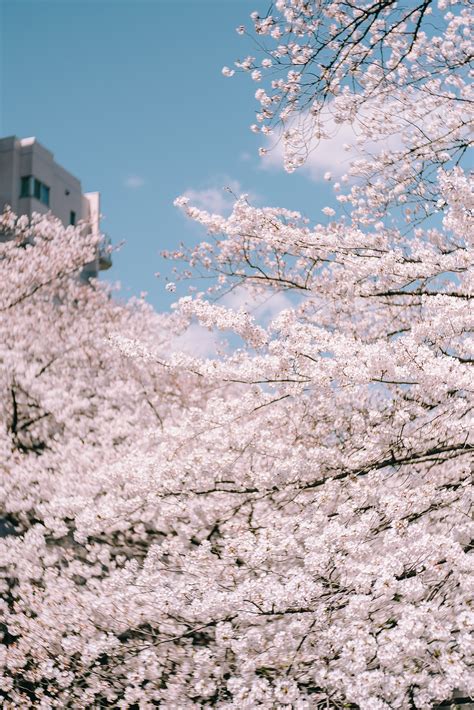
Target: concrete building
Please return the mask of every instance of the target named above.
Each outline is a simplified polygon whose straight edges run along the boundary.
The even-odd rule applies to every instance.
[[[19,139],[15,136],[0,139],[0,212],[8,204],[15,214],[31,216],[33,212],[44,213],[50,212],[61,220],[65,226],[77,224],[81,220],[87,221],[94,233],[100,234],[100,192],[83,193],[80,181],[56,162],[53,154],[37,141],[35,137]],[[110,268],[112,261],[108,252],[106,240],[103,238],[95,261],[85,266],[81,277],[86,279],[97,276],[98,271]]]

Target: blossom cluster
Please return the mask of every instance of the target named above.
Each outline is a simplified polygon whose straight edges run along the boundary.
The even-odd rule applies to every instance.
[[[469,62],[472,55],[472,17],[468,0],[452,2],[427,0],[382,3],[366,0],[355,3],[337,0],[281,0],[272,5],[272,14],[252,13],[253,32],[257,38],[258,54],[235,62],[235,69],[225,68],[224,75],[231,76],[237,71],[247,72],[260,85],[254,94],[260,108],[251,129],[267,138],[261,149],[262,156],[282,140],[284,148],[284,163],[287,171],[292,172],[303,165],[326,139],[337,137],[341,127],[350,127],[354,137],[346,173],[355,183],[344,199],[353,205],[369,209],[376,219],[391,204],[405,204],[409,216],[435,211],[438,198],[434,173],[437,167],[451,168],[462,160],[471,141],[469,134],[469,107],[473,98]],[[245,27],[240,27],[237,32],[245,34]]]
[[[45,218],[33,223],[28,265],[20,278],[15,264],[25,250],[19,238],[1,245],[8,257],[1,262],[19,280],[6,279],[2,331],[2,505],[3,633],[1,690],[7,707],[117,706],[317,707],[344,703],[370,709],[430,707],[467,683],[472,653],[470,591],[470,483],[472,382],[468,334],[471,329],[472,249],[465,177],[459,170],[438,176],[446,208],[445,225],[406,234],[378,225],[370,231],[335,223],[311,226],[292,211],[252,207],[242,198],[227,219],[193,210],[214,241],[188,255],[193,263],[245,288],[295,293],[295,300],[263,326],[242,311],[233,311],[202,297],[182,299],[172,316],[157,316],[140,300],[121,306],[98,284],[87,286],[68,275],[81,262],[67,230]],[[205,325],[236,333],[247,345],[223,358],[207,360],[170,351],[173,334],[195,317]],[[43,263],[44,242],[53,258]]]
[[[456,159],[466,108],[457,111],[464,86],[466,21],[464,2],[438,2],[447,26],[443,40],[422,33],[432,2],[423,0],[410,13],[406,3],[278,0],[273,4],[281,19],[253,15],[257,33],[280,42],[282,49],[256,66],[254,57],[239,62],[259,83],[285,57],[292,63],[288,81],[279,91],[306,122],[303,88],[312,62],[321,61],[318,97],[331,88],[344,121],[354,109],[369,141],[374,139],[373,101],[405,100],[393,120],[413,121],[412,142],[388,149],[374,162],[381,180],[353,182],[348,197],[323,210],[324,222],[313,222],[288,208],[254,207],[241,195],[229,216],[210,214],[180,197],[175,204],[207,231],[206,241],[166,256],[185,262],[185,273],[209,277],[210,289],[179,299],[169,314],[157,314],[140,298],[121,304],[103,283],[84,283],[76,276],[98,246],[91,237],[46,215],[28,221],[5,212],[0,227],[0,587],[0,697],[5,710],[65,708],[266,708],[384,710],[428,710],[461,694],[473,696],[472,517],[473,213],[472,182]],[[229,334],[238,345],[210,358],[178,351],[175,340],[197,321],[202,327]],[[414,183],[425,215],[436,205],[439,216],[423,222],[408,208]],[[279,307],[263,320],[251,305],[261,299],[278,299]],[[344,77],[354,74],[353,96],[345,91]],[[447,124],[444,102],[454,108],[452,126]],[[383,76],[377,50],[386,47]],[[246,307],[228,295],[246,293]],[[405,157],[419,154],[421,168]]]

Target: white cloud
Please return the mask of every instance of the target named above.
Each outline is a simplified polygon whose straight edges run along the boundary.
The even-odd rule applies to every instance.
[[[146,180],[142,177],[137,175],[129,175],[124,181],[124,186],[130,189],[138,189],[144,186]]]
[[[337,179],[348,172],[352,161],[359,159],[368,153],[375,155],[385,148],[396,149],[401,145],[400,134],[384,136],[383,140],[363,140],[364,130],[361,122],[357,119],[352,123],[336,124],[329,106],[322,115],[322,124],[324,132],[330,137],[310,140],[306,146],[308,154],[305,164],[299,169],[315,181],[320,181],[324,179],[324,174],[329,171],[333,177]],[[268,136],[266,142],[266,150],[262,156],[261,161],[262,167],[266,169],[284,169],[284,143],[281,137],[276,143],[274,137]],[[370,118],[370,111],[376,111],[380,116],[381,112],[381,107],[372,108],[366,106],[364,110],[366,115]],[[305,134],[308,129],[307,115],[300,118]],[[388,105],[384,112],[394,111]],[[298,128],[296,121],[294,127]]]
[[[245,190],[239,181],[225,176],[214,178],[212,182],[208,186],[201,189],[193,188],[187,189],[182,196],[189,198],[191,205],[214,214],[227,215],[231,212],[235,202],[241,195],[245,193],[252,205],[261,200],[257,193]]]
[[[321,139],[309,147],[309,153],[305,165],[300,169],[309,175],[311,179],[316,181],[323,180],[325,172],[330,171],[335,178],[340,177],[349,170],[351,160],[358,155],[355,147],[356,135],[352,126],[347,124],[339,126],[333,136],[327,139]],[[267,151],[262,157],[262,166],[267,169],[283,169],[284,157],[284,148],[283,139],[274,144],[269,137]],[[351,145],[350,151],[344,148],[344,144]]]
[[[199,208],[215,214],[222,214],[230,212],[235,201],[243,191],[241,184],[236,180],[228,179],[223,181],[221,187],[213,186],[201,189],[195,189],[191,188],[185,191],[184,196],[190,199],[191,204]]]
[[[182,352],[196,357],[207,358],[215,357],[217,353],[221,348],[222,338],[222,334],[215,331],[211,331],[197,323],[191,323],[188,327],[185,332],[171,340],[169,349],[173,352]]]
[[[243,309],[252,315],[260,325],[265,326],[282,311],[294,305],[286,293],[265,291],[264,293],[256,294],[244,285],[239,286],[231,291],[222,298],[221,304],[233,310]]]

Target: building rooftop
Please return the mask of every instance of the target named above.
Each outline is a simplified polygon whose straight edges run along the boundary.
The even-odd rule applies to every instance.
[[[55,161],[53,153],[42,145],[34,136],[19,138],[10,136],[0,139],[0,212],[8,204],[15,214],[31,217],[33,213],[50,213],[62,221],[65,226],[75,225],[81,221],[87,222],[94,234],[100,235],[100,192],[83,192],[80,180]],[[104,243],[99,249],[100,253],[94,263],[90,265],[89,273],[94,276],[98,271],[111,267],[110,251]]]

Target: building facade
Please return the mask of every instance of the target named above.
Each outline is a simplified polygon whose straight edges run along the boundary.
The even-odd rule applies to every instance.
[[[81,221],[86,221],[95,235],[100,235],[100,192],[83,193],[80,181],[54,160],[54,155],[33,137],[20,139],[15,136],[0,139],[0,212],[8,204],[15,214],[30,216],[34,213],[51,213],[62,221],[64,226],[75,225]],[[111,265],[111,259],[104,239],[102,239],[96,260],[85,266],[81,277],[86,279],[97,276],[99,270],[108,269]]]

